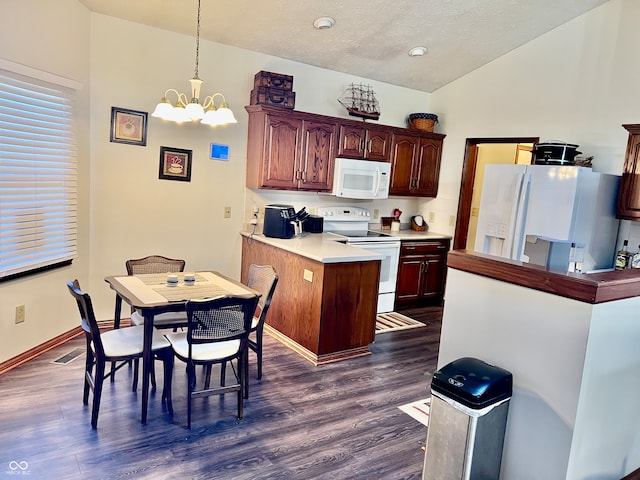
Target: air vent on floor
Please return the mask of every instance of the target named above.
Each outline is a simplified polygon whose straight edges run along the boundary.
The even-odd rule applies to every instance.
[[[67,364],[79,356],[85,351],[81,348],[77,348],[57,359],[52,362],[52,363],[59,364]]]

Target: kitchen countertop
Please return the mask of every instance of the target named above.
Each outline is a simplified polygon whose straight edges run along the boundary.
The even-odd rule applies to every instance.
[[[266,237],[262,234],[252,234],[243,230],[240,234],[253,240],[277,247],[289,252],[309,258],[322,263],[337,263],[382,260],[384,256],[375,252],[343,244],[336,241],[334,236],[329,235],[325,233],[318,234],[310,233],[306,233],[300,236],[289,239],[283,239]]]
[[[379,228],[369,228],[369,230],[384,233],[400,239],[405,241],[416,240],[440,240],[453,239],[450,235],[443,234],[435,232],[425,231],[416,231],[409,229],[397,231],[386,230],[382,230]]]

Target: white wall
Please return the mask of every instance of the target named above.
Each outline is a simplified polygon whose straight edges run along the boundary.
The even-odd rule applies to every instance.
[[[88,188],[89,184],[89,107],[90,95],[89,72],[89,12],[75,0],[3,0],[0,6],[0,57],[4,59],[73,80],[82,84],[82,89],[78,93],[78,156],[79,206],[78,257],[71,266],[11,281],[0,283],[0,363],[79,325],[78,309],[67,292],[65,282],[78,277],[83,287],[88,284],[89,260]],[[20,304],[26,305],[26,322],[15,325],[15,306]]]
[[[640,97],[637,86],[640,79],[640,58],[636,51],[640,36],[637,25],[640,20],[640,3],[635,0],[610,0],[608,3],[526,44],[489,64],[434,92],[432,96],[431,110],[439,115],[441,131],[447,134],[444,145],[438,198],[422,202],[423,214],[435,210],[441,221],[433,225],[434,229],[452,234],[454,229],[447,226],[448,216],[456,214],[465,142],[468,137],[527,137],[538,136],[543,140],[562,140],[578,144],[585,155],[594,155],[594,170],[621,175],[628,134],[620,125],[627,123],[640,123]],[[623,222],[634,250],[640,242],[640,225]]]

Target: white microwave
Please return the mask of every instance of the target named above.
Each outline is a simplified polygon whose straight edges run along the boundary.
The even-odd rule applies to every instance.
[[[361,199],[382,199],[388,197],[390,182],[391,164],[386,162],[350,159],[346,158],[336,158],[335,163],[333,187],[333,195],[344,198]]]

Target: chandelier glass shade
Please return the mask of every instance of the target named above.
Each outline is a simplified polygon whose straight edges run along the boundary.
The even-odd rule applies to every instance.
[[[211,96],[207,96],[200,103],[200,91],[203,81],[198,77],[199,61],[200,14],[201,6],[201,0],[198,1],[196,40],[196,53],[194,77],[189,80],[191,87],[190,97],[176,89],[170,88],[166,90],[162,98],[151,115],[158,118],[178,123],[189,122],[198,122],[213,126],[237,123],[233,113],[226,103],[226,99],[222,93],[215,93]],[[215,98],[222,97],[220,102],[216,107]],[[171,94],[175,95],[175,104],[169,98]]]

